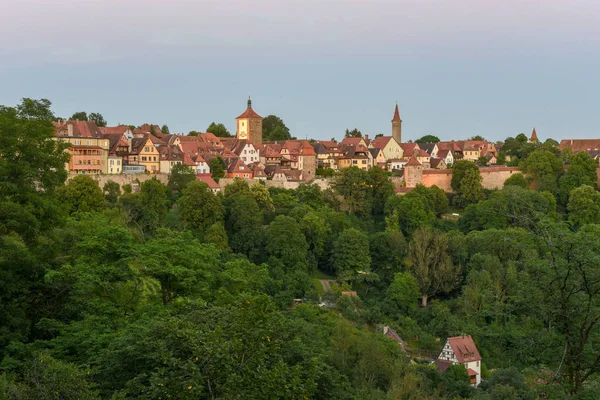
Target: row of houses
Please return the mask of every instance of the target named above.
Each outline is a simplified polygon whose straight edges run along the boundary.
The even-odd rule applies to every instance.
[[[182,164],[193,167],[197,175],[207,175],[211,173],[210,164],[213,159],[218,158],[222,161],[227,177],[234,178],[287,180],[306,181],[314,179],[316,166],[316,154],[312,145],[307,140],[289,140],[282,142],[255,144],[245,139],[216,137],[213,133],[202,133],[196,136],[165,134],[155,125],[144,125],[133,130],[129,126],[97,127],[93,121],[62,121],[54,123],[56,139],[68,143],[68,151],[71,156],[67,168],[73,174],[111,174],[160,173],[169,174],[175,165]]]
[[[463,159],[477,162],[481,157],[485,157],[488,164],[496,164],[497,150],[494,144],[486,141],[477,141],[473,140],[431,143],[400,143],[392,136],[380,136],[371,141],[367,135],[366,137],[346,138],[340,142],[332,141],[318,141],[314,143],[318,166],[322,168],[331,168],[335,170],[353,166],[366,170],[374,166],[378,166],[389,171],[401,170],[408,164],[413,157],[424,169],[445,169],[452,165],[456,160]]]

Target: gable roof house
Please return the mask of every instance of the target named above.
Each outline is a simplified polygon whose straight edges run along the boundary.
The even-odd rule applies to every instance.
[[[454,157],[453,152],[447,149],[443,149],[445,150],[439,150],[437,156],[438,158],[443,159],[446,165],[446,166],[454,164]]]
[[[445,372],[450,365],[463,365],[467,370],[470,380],[471,385],[477,387],[481,382],[481,357],[475,344],[471,336],[459,336],[448,338],[438,358],[435,362],[438,371]]]
[[[338,161],[339,168],[347,168],[353,166],[357,167],[363,170],[368,170],[372,165],[372,156],[369,150],[366,146],[360,145],[355,146],[348,146],[344,148],[344,154]]]
[[[405,153],[401,145],[391,136],[382,136],[374,138],[376,139],[371,142],[372,149],[373,148],[381,149],[386,160],[399,159],[403,157]]]
[[[132,140],[129,158],[129,163],[138,164],[144,166],[147,171],[153,173],[160,173],[160,155],[157,148],[155,147],[150,138],[151,135],[148,134],[142,137],[134,137]]]

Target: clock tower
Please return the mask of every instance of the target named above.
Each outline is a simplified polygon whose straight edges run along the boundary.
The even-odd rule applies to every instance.
[[[236,118],[237,125],[236,134],[237,139],[243,140],[247,140],[254,145],[258,145],[262,144],[262,122],[263,118],[252,109],[251,100],[249,96],[246,111]]]

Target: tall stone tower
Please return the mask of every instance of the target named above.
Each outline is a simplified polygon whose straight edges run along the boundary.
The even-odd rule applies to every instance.
[[[401,143],[402,133],[402,121],[400,118],[399,111],[397,103],[396,105],[394,115],[392,121],[392,137],[399,143]]]
[[[263,118],[252,109],[251,100],[249,96],[246,111],[236,118],[237,124],[236,137],[241,140],[247,140],[251,143],[257,145],[262,144],[262,124]]]

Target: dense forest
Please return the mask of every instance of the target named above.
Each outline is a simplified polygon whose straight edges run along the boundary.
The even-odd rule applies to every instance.
[[[186,168],[175,168],[166,186],[155,179],[144,181],[137,190],[111,182],[100,188],[93,178],[83,175],[67,180],[65,147],[53,138],[53,116],[48,100],[25,99],[18,106],[0,108],[0,399],[278,399],[594,399],[600,397],[600,195],[596,190],[596,162],[586,153],[559,152],[555,142],[531,143],[522,135],[505,140],[501,156],[523,169],[497,191],[484,191],[476,165],[462,160],[453,165],[453,194],[421,186],[398,197],[384,170],[348,168],[334,175],[331,190],[304,183],[296,190],[272,189],[238,180],[216,196]],[[470,386],[466,369],[457,365],[441,375],[426,357],[437,356],[447,336],[473,336],[483,360],[483,383],[476,389]],[[392,327],[410,345],[410,354],[380,333],[383,325]],[[329,291],[319,281],[333,282]],[[353,290],[359,296],[343,296]]]

